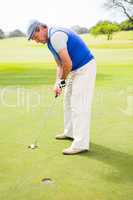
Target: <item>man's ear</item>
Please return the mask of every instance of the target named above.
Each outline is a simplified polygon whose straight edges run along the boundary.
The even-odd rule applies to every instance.
[[[40,30],[40,26],[36,27],[36,32],[39,32]]]
[[[42,30],[47,28],[47,26],[40,25],[38,26],[39,30],[37,31]]]

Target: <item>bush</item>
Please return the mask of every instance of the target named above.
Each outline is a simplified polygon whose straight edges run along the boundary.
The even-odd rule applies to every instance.
[[[85,27],[81,27],[77,25],[78,26],[75,26],[71,27],[72,30],[79,34],[89,33],[88,32],[90,31]]]
[[[6,38],[5,37],[5,35],[2,29],[0,29],[0,39]]]
[[[124,21],[120,24],[121,30],[127,30],[125,31],[132,30],[133,30],[133,22],[130,21],[130,20],[126,20]]]
[[[17,29],[9,33],[8,37],[24,37],[25,35],[23,32]]]

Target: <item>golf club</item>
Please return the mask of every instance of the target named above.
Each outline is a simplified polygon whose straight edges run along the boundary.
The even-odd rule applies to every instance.
[[[35,143],[30,144],[28,147],[28,148],[33,149],[37,149],[38,147],[38,142],[41,131],[43,129],[44,125],[43,123],[43,126],[40,131],[35,141],[33,142]],[[46,116],[48,116],[51,110],[51,109],[55,103],[55,101],[56,100],[54,100],[51,106],[47,109]],[[59,96],[57,94],[55,97],[55,99]],[[46,122],[45,120],[45,124],[46,126]],[[48,120],[48,117],[47,118]]]

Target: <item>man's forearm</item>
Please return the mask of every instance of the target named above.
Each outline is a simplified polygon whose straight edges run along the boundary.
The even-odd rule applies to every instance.
[[[56,82],[61,79],[63,73],[63,69],[62,66],[57,66],[56,75]]]
[[[63,66],[57,66],[56,75],[56,81],[60,80],[58,79],[62,79],[66,80],[69,73],[70,73],[71,69],[72,68],[65,65],[61,65]]]
[[[56,78],[56,82],[61,79],[66,80],[68,75],[70,72],[72,68],[72,62],[71,61],[69,62],[56,60],[57,65]]]
[[[64,64],[63,66],[62,64],[62,70],[61,79],[66,80],[69,73],[70,73],[71,69],[71,67],[68,67],[68,66]]]

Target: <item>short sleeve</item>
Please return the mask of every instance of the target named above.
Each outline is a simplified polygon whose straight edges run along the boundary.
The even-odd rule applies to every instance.
[[[51,43],[56,52],[59,53],[59,51],[65,48],[67,48],[67,44],[68,38],[67,34],[61,31],[57,31],[59,32],[54,33],[51,38]]]

